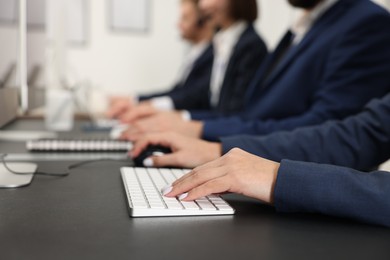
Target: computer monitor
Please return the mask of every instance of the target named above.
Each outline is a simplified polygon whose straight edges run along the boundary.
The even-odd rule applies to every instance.
[[[12,18],[10,15],[11,22],[18,24],[18,27],[11,26],[7,29],[1,28],[2,38],[5,43],[2,47],[1,53],[0,72],[0,128],[14,119],[20,111],[23,113],[27,112],[28,106],[27,64],[27,37],[26,4],[26,0],[15,1],[15,5],[19,10],[15,9],[15,14]],[[16,13],[19,13],[19,22],[16,23],[17,16]]]
[[[7,124],[17,117],[19,105],[18,99],[18,95],[19,89],[13,88],[4,88],[0,89],[0,128]]]
[[[29,93],[28,95],[27,74],[27,0],[19,0],[19,66],[20,88],[20,98],[21,102],[20,106],[22,114],[28,112],[28,101]]]

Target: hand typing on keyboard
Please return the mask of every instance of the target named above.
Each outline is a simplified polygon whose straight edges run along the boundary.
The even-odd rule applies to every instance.
[[[234,209],[220,197],[216,195],[205,196],[192,201],[181,201],[177,198],[173,197],[169,198],[162,195],[161,190],[168,184],[172,183],[184,175],[189,170],[171,169],[141,168],[121,168],[123,182],[125,187],[128,204],[131,217],[138,217],[177,216],[216,215],[229,215],[234,214]]]
[[[170,186],[165,187],[162,192],[166,196],[170,198],[178,197],[180,201],[186,202],[195,200],[210,194],[219,194],[227,192],[237,193],[260,200],[269,204],[273,204],[273,194],[274,186],[276,181],[279,164],[250,154],[239,149],[234,149],[221,158],[199,167],[195,169],[175,182]]]

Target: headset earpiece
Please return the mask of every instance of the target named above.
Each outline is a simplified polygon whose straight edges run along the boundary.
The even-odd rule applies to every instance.
[[[203,27],[205,25],[206,21],[205,17],[203,15],[199,15],[199,18],[197,22],[197,26],[199,27]]]

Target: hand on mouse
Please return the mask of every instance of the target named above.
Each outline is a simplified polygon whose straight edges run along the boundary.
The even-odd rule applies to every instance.
[[[134,158],[138,157],[144,149],[151,145],[155,147],[157,145],[172,149],[172,153],[160,156],[155,156],[151,157],[151,161],[152,165],[147,165],[151,167],[164,167],[169,166],[187,168],[193,168],[218,158],[222,155],[222,147],[220,143],[212,143],[197,139],[186,137],[176,133],[172,133],[149,134],[142,137],[134,143],[134,147],[130,155]]]
[[[237,193],[260,200],[268,204],[273,204],[273,197],[274,189],[280,164],[275,162],[264,159],[248,153],[242,150],[235,148],[224,156],[216,160],[199,167],[175,182],[169,187],[167,187],[161,192],[168,197],[177,197],[184,201],[192,201],[211,194],[219,194],[227,192]]]

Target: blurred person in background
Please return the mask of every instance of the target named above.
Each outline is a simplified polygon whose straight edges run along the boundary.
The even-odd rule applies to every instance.
[[[200,0],[200,8],[206,20],[213,24],[216,31],[213,41],[214,53],[214,60],[209,84],[205,84],[202,89],[187,92],[174,102],[165,100],[165,106],[154,106],[142,107],[138,106],[128,110],[126,114],[120,117],[124,123],[131,123],[134,114],[142,114],[146,116],[162,110],[164,111],[183,108],[192,111],[199,111],[214,112],[229,115],[241,111],[244,106],[244,99],[247,93],[247,89],[256,71],[267,54],[267,49],[265,44],[256,32],[254,28],[253,23],[258,19],[258,6],[256,0],[248,0],[244,1],[236,0]],[[176,106],[177,101],[184,105],[180,107]],[[186,117],[187,113],[182,116]]]

